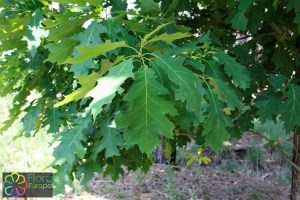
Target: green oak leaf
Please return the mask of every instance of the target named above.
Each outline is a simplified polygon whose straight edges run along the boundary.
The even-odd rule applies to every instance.
[[[296,0],[289,0],[287,7],[288,12],[289,11],[293,9],[295,9],[295,16],[294,23],[297,23],[298,25],[298,29],[300,33],[300,1]]]
[[[110,120],[106,118],[101,118],[100,125],[100,129],[96,134],[101,137],[94,143],[95,147],[92,152],[91,158],[96,161],[97,157],[98,153],[99,153],[104,150],[105,150],[105,157],[107,158],[120,155],[119,151],[118,146],[121,146],[123,143],[123,139],[121,135],[117,130],[116,132],[116,128],[112,127],[110,123]]]
[[[290,54],[288,50],[283,46],[285,45],[279,44],[278,45],[275,49],[274,47],[274,52],[271,58],[271,59],[275,65],[275,66],[281,70],[282,70],[282,74],[288,77],[289,76],[293,73],[293,67],[292,67],[294,63],[293,58]]]
[[[97,86],[86,94],[86,97],[93,97],[93,101],[90,103],[89,108],[92,112],[94,120],[96,119],[97,115],[101,112],[102,108],[103,105],[106,104],[110,103],[115,96],[116,94],[120,89],[121,84],[123,84],[126,79],[130,77],[133,78],[134,74],[132,72],[133,68],[132,59],[128,59],[111,68],[109,71],[108,75],[97,80]]]
[[[52,24],[50,23],[48,28],[50,28],[49,30],[49,34],[48,39],[57,43],[64,40],[69,39],[72,34],[79,32],[82,28],[83,25],[90,17],[91,16],[87,16],[82,18],[76,18],[76,20],[71,20],[63,15],[56,17],[57,23],[58,24]],[[60,25],[59,27],[55,26],[59,24]],[[45,28],[47,29],[47,25]]]
[[[155,80],[154,74],[153,70],[143,66],[135,74],[135,81],[128,92],[125,96],[124,100],[128,102],[129,106],[128,110],[119,112],[115,118],[117,128],[127,128],[124,137],[126,145],[130,145],[137,144],[142,152],[149,154],[151,154],[154,146],[160,145],[159,135],[162,135],[168,138],[172,138],[174,126],[165,114],[175,115],[177,112],[172,103],[167,101],[160,97],[160,95],[168,94],[167,90]]]
[[[275,47],[274,53],[271,59],[272,59],[272,60],[276,67],[280,68],[284,68],[288,64],[287,60],[289,60],[289,55],[288,51],[283,48],[282,45],[279,45],[276,49]]]
[[[238,61],[245,64],[243,65],[246,65],[252,62],[253,60],[253,56],[249,54],[250,49],[251,49],[248,43],[244,43],[243,45],[237,45],[231,48],[230,50],[234,52],[235,55],[235,59],[240,60]],[[253,70],[253,68],[250,69]]]
[[[296,11],[296,16],[294,20],[295,21],[293,22],[298,24],[298,30],[300,33],[300,11],[298,11],[297,13]]]
[[[85,97],[88,92],[92,89],[93,89],[97,81],[101,76],[102,78],[102,74],[94,72],[92,74],[88,75],[81,75],[78,79],[81,86],[80,88],[74,91],[70,94],[66,96],[65,96],[64,100],[61,101],[55,104],[54,107],[58,107],[68,103],[72,101],[77,101]]]
[[[139,41],[140,40],[130,34],[129,33],[128,29],[127,29],[124,27],[123,26],[120,30],[119,35],[122,36],[122,39],[127,42],[125,43],[129,45],[129,46],[134,47]],[[133,49],[128,49],[131,50]]]
[[[53,195],[62,194],[66,193],[65,192],[65,185],[67,185],[70,187],[72,187],[72,182],[73,182],[70,174],[72,173],[72,164],[68,163],[65,163],[61,165],[52,166],[56,171],[53,175],[53,182],[54,186],[53,191]]]
[[[259,5],[255,6],[254,6],[249,14],[249,21],[247,25],[248,28],[250,33],[252,34],[256,34],[259,29],[262,25],[262,20],[264,16],[264,7],[262,6],[257,6]]]
[[[89,187],[89,184],[92,178],[94,178],[95,174],[93,173],[101,173],[102,169],[102,167],[98,161],[88,160],[88,161],[79,166],[76,172],[76,176],[78,180],[81,180],[81,184],[87,188]],[[83,175],[83,179],[82,177]]]
[[[93,21],[84,31],[72,37],[74,39],[78,41],[79,42],[79,46],[95,46],[100,44],[103,43],[100,37],[100,33],[105,33],[107,32],[107,28],[97,21]]]
[[[47,131],[47,133],[54,133],[58,132],[61,125],[63,125],[64,121],[64,120],[60,119],[64,116],[57,108],[50,108],[50,109],[46,111],[46,117],[47,115],[46,122],[46,123],[50,125]]]
[[[30,95],[30,90],[25,89],[26,87],[26,83],[23,87],[23,89],[19,91],[13,99],[12,106],[9,110],[9,119],[4,122],[3,125],[5,125],[1,127],[0,132],[6,131],[7,130],[12,127],[14,122],[18,119],[18,117],[22,112],[22,108],[27,102],[26,100],[29,95]],[[28,125],[28,126],[29,130],[31,128],[29,126],[33,126],[33,124]],[[27,119],[26,121],[24,120],[25,123],[27,123]],[[29,109],[28,107],[27,109]],[[25,110],[26,112],[26,109]]]
[[[157,3],[152,0],[139,0],[140,4],[141,12],[141,14],[159,14],[160,12],[159,4]]]
[[[185,67],[183,65],[184,58],[180,57],[181,58],[172,58],[172,56],[166,54],[164,55],[155,52],[155,57],[158,59],[154,63],[154,67],[159,69],[163,71],[167,74],[169,79],[179,87],[175,89],[176,100],[187,101],[187,111],[193,111],[200,112],[201,110],[202,95],[201,91],[203,87],[202,88],[202,83],[198,77],[192,71]]]
[[[114,62],[111,62],[107,60],[102,60],[101,63],[102,67],[101,68],[101,73],[92,72],[90,75],[83,75],[79,76],[78,80],[81,87],[65,97],[64,100],[61,101],[55,104],[54,107],[58,107],[68,103],[72,101],[77,101],[87,96],[86,95],[86,94],[95,87],[97,80],[103,76],[110,68],[123,59],[123,56],[119,56]]]
[[[147,154],[141,152],[138,146],[139,145],[134,145],[132,148],[128,149],[127,148],[125,152],[122,148],[122,150],[121,157],[125,157],[127,160],[128,171],[129,170],[135,170],[139,168],[141,169],[141,171],[145,173],[148,172],[151,166],[152,162],[152,157],[148,157]]]
[[[161,8],[162,12],[166,15],[167,13],[172,14],[174,12],[176,12],[176,8],[179,2],[179,0],[171,0],[171,2],[169,1],[162,1],[161,4]]]
[[[273,93],[268,92],[270,93],[264,93],[260,95],[258,95],[254,102],[255,104],[253,105],[259,108],[259,109],[257,113],[258,114],[261,121],[262,122],[264,122],[269,119],[270,120],[274,119],[272,118],[278,115],[278,113],[279,109],[282,104],[281,96],[277,93]]]
[[[288,90],[285,96],[287,99],[282,105],[279,112],[282,113],[280,119],[285,122],[284,123],[287,132],[292,131],[294,131],[296,127],[300,126],[300,86],[291,84],[288,88]]]
[[[125,11],[127,8],[127,0],[113,0],[115,1],[111,1],[110,0],[109,5],[112,6],[112,10],[111,10],[113,14],[115,11]]]
[[[93,21],[84,31],[72,37],[79,42],[79,45],[74,49],[73,54],[74,57],[79,56],[80,52],[76,49],[81,46],[88,46],[90,47],[98,45],[103,43],[100,37],[100,33],[104,33],[108,30],[98,22],[97,21]],[[70,71],[75,73],[74,74],[76,78],[83,74],[88,75],[90,69],[96,68],[96,65],[92,59],[90,59],[86,61],[81,63],[75,64],[72,65]]]
[[[124,41],[120,42],[111,42],[110,40],[106,40],[105,43],[91,47],[87,46],[82,46],[77,48],[80,54],[79,55],[79,56],[72,58],[68,58],[64,63],[76,64],[79,63],[85,62],[85,61],[98,56],[107,52],[115,49],[121,47],[127,47],[126,43]]]
[[[209,93],[208,94],[209,106],[208,110],[210,114],[209,115],[204,121],[203,124],[203,133],[205,136],[205,143],[206,145],[210,145],[213,150],[215,151],[219,151],[223,146],[223,142],[227,140],[229,138],[229,134],[227,130],[226,131],[226,127],[231,127],[233,126],[231,121],[230,120],[225,114],[222,109],[223,107],[224,109],[223,103],[219,101],[217,95],[211,92]]]
[[[70,4],[76,4],[82,6],[86,5],[87,1],[83,0],[55,0],[55,2],[63,3]]]
[[[75,40],[69,39],[64,39],[66,40],[62,40],[60,43],[54,44],[56,43],[51,43],[44,46],[48,49],[49,49],[50,53],[48,57],[45,61],[48,61],[53,63],[57,63],[58,65],[62,64],[66,61],[68,57],[72,55],[73,50],[77,43]]]
[[[162,34],[151,39],[147,42],[147,44],[152,42],[159,41],[163,41],[168,44],[173,44],[171,43],[175,40],[181,39],[186,37],[190,37],[191,35],[190,33],[186,33],[176,32],[178,33],[169,34],[165,34],[167,33]]]
[[[171,23],[165,23],[167,24],[163,24],[158,26],[152,31],[144,36],[144,37],[141,41],[141,46],[143,47],[145,44],[149,39],[149,38],[161,29],[166,26],[170,24]]]
[[[102,1],[100,0],[84,0],[91,5],[97,6],[95,7],[101,6]]]
[[[180,130],[184,130],[189,131],[191,128],[196,127],[200,124],[199,123],[203,121],[207,116],[206,115],[206,111],[204,115],[204,111],[201,113],[197,115],[193,112],[188,113],[183,111],[177,115],[173,121],[175,126],[180,128]]]
[[[234,84],[242,89],[245,89],[250,87],[250,79],[249,72],[246,67],[242,65],[235,61],[236,60],[224,52],[222,51],[220,51],[215,54],[215,55],[218,59],[219,63],[224,65],[224,69],[228,76],[233,78],[232,79]]]
[[[270,83],[275,89],[279,90],[283,89],[286,84],[286,83],[288,80],[286,77],[280,74],[270,74],[268,79]]]
[[[35,70],[40,69],[44,67],[44,64],[42,60],[40,60],[40,56],[37,52],[36,54],[34,54],[32,58],[31,58],[29,62],[29,66],[30,68]]]
[[[23,27],[29,26],[28,25],[29,21],[34,17],[32,16],[29,11],[27,14],[22,15],[20,14],[16,15],[12,14],[13,15],[8,15],[1,11],[0,22],[1,31],[0,38],[1,43],[0,47],[0,51],[4,51],[11,50],[15,48],[19,49],[23,51],[27,49],[26,44],[24,40],[24,36],[28,33],[26,28]],[[3,7],[0,6],[1,8],[5,8]],[[12,11],[7,11],[10,12]]]
[[[90,114],[88,113],[83,113],[79,115],[77,119],[75,119],[72,127],[66,127],[66,129],[61,133],[60,134],[60,140],[59,138],[60,143],[54,150],[53,155],[55,159],[54,164],[56,164],[60,165],[66,162],[72,164],[75,160],[77,155],[78,158],[83,158],[85,154],[86,150],[82,143],[86,141],[87,137],[83,130],[87,129],[89,126],[90,118]]]
[[[41,10],[39,9],[37,9],[32,15],[31,19],[30,20],[27,25],[28,27],[28,29],[26,35],[25,34],[24,38],[27,42],[27,46],[29,51],[30,51],[32,58],[37,53],[37,49],[40,45],[42,36],[43,37],[47,37],[49,31],[45,31],[42,27],[43,14]]]
[[[203,73],[205,69],[205,66],[202,62],[201,64],[201,61],[197,59],[188,58],[184,61],[188,64],[189,64],[197,69],[201,70]]]
[[[109,175],[111,176],[112,180],[116,181],[117,180],[118,180],[120,175],[124,175],[124,170],[121,166],[127,162],[129,162],[128,161],[120,156],[114,156],[113,158],[112,156],[112,161],[107,164],[104,172],[103,173],[104,177],[108,176]]]
[[[92,59],[90,59],[82,63],[77,64],[73,64],[70,69],[71,72],[73,72],[75,77],[77,78],[82,75],[88,75],[88,74],[91,68],[92,69],[96,68],[96,65]],[[79,55],[75,53],[75,54],[72,55]]]
[[[224,102],[226,102],[229,108],[232,109],[237,108],[241,108],[242,104],[241,100],[238,96],[234,88],[230,86],[230,84],[226,82],[216,79],[210,78],[210,84],[214,86],[214,91],[219,95],[219,99]]]
[[[39,105],[31,106],[25,109],[26,113],[24,117],[22,118],[23,128],[24,133],[22,134],[26,137],[32,136],[29,134],[33,131],[37,131],[35,130],[39,127],[37,127],[37,120],[39,120],[38,115],[39,117],[40,111],[40,105],[38,104]]]
[[[233,28],[236,29],[244,31],[246,30],[248,20],[245,16],[245,15],[246,10],[251,6],[249,5],[253,4],[253,0],[243,0],[239,2],[239,4],[238,8],[235,12],[230,22],[231,22]]]
[[[108,37],[111,41],[115,41],[117,40],[121,41],[125,39],[122,39],[119,35],[120,32],[122,28],[122,24],[121,23],[117,23],[113,20],[109,19],[103,22],[103,27],[104,25],[107,29],[107,33]]]
[[[55,2],[70,4],[76,4],[82,6],[86,6],[87,3],[91,4],[89,5],[100,6],[101,4],[101,0],[55,0]]]
[[[179,0],[177,6],[176,5],[176,10],[181,11],[185,11],[192,12],[195,8],[196,6],[197,8],[197,1],[183,1]]]

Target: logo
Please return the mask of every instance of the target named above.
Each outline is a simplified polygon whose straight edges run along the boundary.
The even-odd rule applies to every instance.
[[[21,175],[18,173],[14,172],[4,177],[3,187],[4,192],[7,196],[14,197],[22,197],[26,192],[27,187],[28,189],[28,183],[26,180],[25,176]]]
[[[5,172],[7,173],[3,173],[3,189],[2,196],[5,197],[21,198],[22,197],[52,197],[53,183],[53,177],[52,173],[39,173],[31,172],[33,173],[11,172]]]

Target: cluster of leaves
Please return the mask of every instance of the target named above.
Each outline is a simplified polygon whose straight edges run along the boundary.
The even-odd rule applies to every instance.
[[[10,112],[10,119],[6,121],[2,131],[10,127],[20,114],[25,112],[22,121],[24,125],[23,136],[30,136],[41,128],[45,128],[59,144],[54,151],[55,160],[53,166],[57,171],[54,182],[56,186],[56,193],[64,193],[64,184],[71,185],[75,176],[85,184],[93,177],[93,172],[101,172],[116,179],[125,172],[123,166],[130,170],[141,168],[147,172],[151,164],[153,147],[160,145],[160,137],[164,137],[167,144],[175,141],[178,146],[184,145],[193,138],[198,144],[208,146],[217,151],[230,136],[239,136],[241,131],[249,130],[254,116],[260,117],[262,121],[275,118],[278,114],[289,132],[300,125],[300,87],[295,72],[300,56],[295,42],[299,35],[300,25],[298,0],[282,1],[262,1],[246,0],[241,2],[220,0],[214,1],[200,0],[196,1],[174,0],[155,1],[151,0],[138,0],[133,9],[128,9],[127,1],[81,0],[58,0],[54,3],[44,0],[19,1],[7,0],[0,4],[0,35],[2,58],[0,62],[0,83],[2,96],[16,92]],[[253,95],[258,96],[254,101]]]

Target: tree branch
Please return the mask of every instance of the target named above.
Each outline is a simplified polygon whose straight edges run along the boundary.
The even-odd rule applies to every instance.
[[[258,132],[252,131],[251,132],[260,136],[264,139],[275,149],[286,159],[288,163],[292,165],[296,170],[300,172],[300,166],[299,166],[295,163],[284,153],[282,149],[281,149],[276,145],[273,143],[273,141],[263,134]]]

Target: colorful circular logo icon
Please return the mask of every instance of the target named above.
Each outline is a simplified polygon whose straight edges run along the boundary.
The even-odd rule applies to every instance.
[[[15,172],[5,176],[3,184],[4,191],[6,195],[13,197],[20,197],[24,195],[28,187],[28,183],[26,180],[25,176],[19,174]]]

